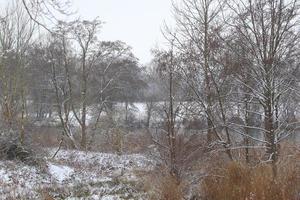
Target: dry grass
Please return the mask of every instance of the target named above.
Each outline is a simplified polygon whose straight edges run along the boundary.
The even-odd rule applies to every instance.
[[[183,182],[179,183],[176,179],[176,178],[172,177],[166,169],[161,168],[153,171],[149,173],[142,175],[137,175],[141,178],[143,175],[143,189],[148,195],[147,194],[147,199],[152,200],[180,200],[184,199],[184,186],[185,186]]]
[[[215,172],[215,176],[210,176],[204,180],[202,188],[206,200],[300,200],[300,169],[297,161],[300,157],[295,158],[297,159],[286,159],[286,162],[281,162],[278,167],[278,177],[273,178],[271,166],[263,164],[253,167],[247,166],[247,165],[235,162],[230,163],[221,169]]]
[[[160,186],[160,192],[159,190],[160,198],[162,200],[182,200],[183,198],[182,185],[177,183],[177,182],[174,177],[170,176],[166,176],[161,179]]]
[[[40,191],[41,196],[43,200],[56,200],[49,194],[49,190],[48,192],[45,188],[45,190]]]

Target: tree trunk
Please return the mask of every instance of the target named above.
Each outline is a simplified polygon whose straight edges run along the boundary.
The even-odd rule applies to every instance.
[[[24,89],[22,89],[21,94],[22,104],[21,119],[21,127],[19,139],[20,140],[20,144],[22,145],[24,144],[25,136],[25,130],[24,126],[25,122],[25,105],[26,101],[24,95]]]
[[[273,115],[273,111],[272,106],[270,101],[268,101],[267,105],[264,112],[265,112],[265,118],[264,122],[265,130],[265,138],[267,143],[266,148],[266,156],[268,160],[269,161],[270,161],[272,165],[273,173],[274,177],[276,176],[277,172],[276,166],[277,156],[277,146],[275,142],[274,120]]]
[[[87,132],[86,121],[87,107],[86,103],[87,89],[87,77],[86,60],[86,53],[84,50],[82,59],[82,90],[81,94],[82,108],[81,125],[81,147],[84,151],[86,148]]]

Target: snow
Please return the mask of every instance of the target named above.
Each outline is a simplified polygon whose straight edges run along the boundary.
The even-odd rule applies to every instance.
[[[146,119],[146,115],[147,109],[146,103],[141,102],[137,102],[130,105],[129,105],[128,109],[132,112],[136,119],[140,120],[144,120]],[[35,122],[37,126],[48,125],[57,125],[60,123],[60,119],[57,112],[53,112],[52,114],[52,118],[51,119],[47,119],[43,121],[39,121]],[[90,124],[94,119],[94,115],[95,115],[99,114],[97,112],[95,113],[97,105],[92,105],[87,107],[87,114],[86,118],[87,120],[87,124]],[[77,127],[80,125],[79,124],[73,112],[70,112],[69,115],[70,124],[73,126]],[[116,113],[124,113],[125,107],[125,103],[116,103],[115,107],[116,111]],[[105,116],[105,112],[104,114],[103,112],[101,116]],[[120,116],[120,118],[124,119],[124,116]],[[77,113],[81,113],[78,110]]]
[[[70,178],[70,177],[74,172],[74,170],[67,166],[59,166],[51,164],[48,165],[49,171],[52,176],[53,177],[61,183],[65,180],[69,178]]]
[[[45,191],[55,199],[102,199],[106,200],[123,199],[127,196],[133,196],[133,199],[139,199],[143,200],[145,195],[145,191],[140,191],[136,186],[140,179],[135,175],[135,171],[142,171],[147,172],[154,168],[155,162],[150,159],[146,156],[141,154],[119,155],[106,153],[94,152],[87,152],[71,150],[61,150],[55,159],[46,159],[45,164],[38,166],[28,166],[22,163],[15,161],[0,161],[0,200],[13,199],[44,199],[43,192]],[[55,149],[48,149],[51,156]]]
[[[134,103],[134,105],[133,103],[134,107],[138,108],[137,109],[135,113],[135,117],[140,120],[144,120],[146,118],[147,108],[146,103]]]
[[[30,199],[37,199],[37,194],[34,189],[38,190],[42,184],[49,184],[49,180],[42,175],[35,167],[27,166],[21,163],[17,163],[10,161],[6,161],[4,162],[0,162],[0,195],[1,199],[18,199],[26,195]]]
[[[1,182],[8,182],[10,180],[9,177],[3,169],[1,169],[0,172]]]
[[[151,170],[152,164],[153,161],[145,156],[141,154],[133,154],[125,155],[127,154],[122,155],[112,154],[107,153],[89,152],[87,153],[83,151],[69,150],[61,150],[58,154],[56,158],[62,161],[68,162],[71,163],[80,163],[81,166],[92,167],[94,166],[98,168],[103,170],[116,169],[130,169],[141,168]]]
[[[122,200],[120,198],[110,195],[109,195],[102,197],[102,199],[100,200]]]

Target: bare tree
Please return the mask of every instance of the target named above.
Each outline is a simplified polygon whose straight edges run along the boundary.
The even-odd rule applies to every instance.
[[[69,115],[71,111],[77,122],[80,127],[81,140],[80,145],[82,149],[86,149],[92,142],[97,130],[101,116],[104,111],[107,113],[112,102],[116,97],[116,93],[124,94],[125,89],[134,86],[127,81],[140,80],[136,77],[132,79],[133,74],[137,67],[136,60],[131,52],[131,48],[121,41],[109,42],[103,41],[99,41],[97,37],[102,23],[97,19],[93,21],[75,21],[70,23],[60,22],[57,27],[55,32],[53,31],[52,35],[53,41],[48,49],[49,59],[52,64],[52,78],[51,78],[56,96],[56,100],[61,123],[64,128],[64,132],[71,140],[74,147],[77,146],[70,127]],[[86,118],[94,113],[95,120],[91,121]],[[79,51],[71,49],[71,45],[75,46]],[[65,69],[58,69],[60,65]],[[61,81],[62,77],[65,81]],[[88,137],[88,133],[92,134]],[[90,109],[93,108],[93,113]]]
[[[69,0],[41,0],[37,1],[33,0],[17,0],[21,2],[25,10],[31,20],[38,25],[42,27],[46,30],[50,32],[52,32],[51,28],[49,28],[49,22],[53,24],[55,24],[59,21],[58,16],[63,15],[63,16],[67,16],[73,14],[73,13],[70,9],[71,5],[71,1]]]
[[[176,50],[181,54],[181,70],[182,76],[192,92],[191,99],[199,104],[197,105],[202,108],[207,122],[207,141],[210,147],[220,143],[224,148],[230,159],[233,159],[230,149],[231,141],[229,130],[227,126],[226,106],[224,104],[225,93],[222,87],[228,79],[222,75],[223,66],[219,61],[222,50],[221,37],[223,31],[220,21],[222,12],[225,2],[212,0],[186,0],[176,4],[174,2],[174,11],[176,22],[176,27],[173,31],[167,28],[165,32],[166,38],[170,40],[175,40],[175,44]],[[225,137],[220,132],[220,127],[224,127]],[[220,114],[220,122],[217,119],[216,113]]]
[[[154,142],[165,149],[162,150],[166,151],[166,157],[162,159],[164,159],[170,171],[170,174],[178,180],[180,176],[179,167],[177,161],[177,156],[176,151],[178,151],[176,143],[177,141],[177,136],[175,128],[176,113],[179,110],[175,108],[175,91],[174,93],[175,88],[174,83],[175,85],[176,68],[175,59],[173,49],[173,45],[169,52],[157,52],[158,64],[158,69],[162,77],[167,79],[167,93],[168,95],[165,108],[164,109],[165,117],[166,123],[165,121],[166,130],[164,130],[166,137],[166,142],[164,145],[163,141],[156,141]]]
[[[70,45],[67,38],[66,39],[67,33],[63,26],[58,26],[59,34],[53,35],[52,37],[53,39],[48,48],[49,60],[48,62],[51,64],[51,68],[52,76],[51,80],[54,87],[56,103],[58,114],[63,130],[63,136],[67,136],[70,140],[73,148],[78,148],[78,144],[74,137],[74,134],[72,128],[71,114],[72,110],[73,102],[72,96],[73,90],[71,80],[72,69],[71,66],[74,62],[72,64],[72,58],[71,53],[69,49]],[[62,136],[60,145],[62,144],[63,138]]]
[[[80,67],[81,71],[80,82],[80,92],[81,98],[80,103],[81,101],[80,116],[75,110],[75,108],[73,104],[73,111],[76,118],[81,127],[81,140],[80,144],[82,149],[86,149],[87,137],[87,114],[88,78],[92,69],[94,66],[96,61],[101,54],[97,45],[97,35],[102,24],[99,20],[96,19],[92,21],[75,21],[70,23],[71,33],[74,38],[80,49]]]
[[[27,52],[32,41],[34,26],[24,15],[24,11],[18,2],[14,1],[12,5],[8,6],[6,10],[5,15],[1,20],[1,25],[0,38],[2,57],[2,80],[1,78],[2,86],[2,108],[11,128],[13,121],[17,121],[18,125],[20,128],[19,140],[21,144],[23,144],[25,135],[25,127],[24,129],[26,110],[26,89],[27,84],[26,69],[28,62],[26,58]],[[19,120],[18,118],[19,111],[21,113],[21,117]]]
[[[97,60],[90,76],[90,85],[89,90],[91,94],[90,98],[93,104],[97,105],[94,109],[95,120],[91,125],[93,133],[92,138],[91,136],[89,142],[91,145],[96,132],[100,122],[101,118],[101,115],[104,111],[108,116],[112,110],[112,106],[115,101],[128,102],[124,104],[127,104],[133,98],[135,98],[138,93],[139,87],[141,87],[142,83],[139,77],[140,69],[137,63],[136,59],[133,55],[129,46],[124,43],[120,41],[101,41],[99,47],[101,50],[101,55],[98,60]],[[127,121],[128,111],[129,110],[125,110],[125,122]]]
[[[240,37],[239,46],[247,51],[246,57],[250,60],[251,64],[245,72],[256,85],[252,85],[240,79],[237,80],[248,90],[248,95],[261,105],[263,109],[264,126],[263,129],[265,137],[266,152],[267,160],[273,163],[274,174],[276,174],[276,168],[275,164],[278,158],[279,143],[290,135],[292,132],[286,130],[287,125],[283,123],[282,114],[281,110],[284,109],[283,102],[284,97],[294,93],[296,89],[293,84],[295,81],[294,73],[298,73],[299,69],[296,59],[298,54],[297,48],[299,45],[299,33],[296,31],[299,27],[299,1],[286,1],[280,0],[268,1],[262,0],[254,1],[248,0],[246,1],[239,1],[228,4],[235,16],[231,25],[235,33]]]

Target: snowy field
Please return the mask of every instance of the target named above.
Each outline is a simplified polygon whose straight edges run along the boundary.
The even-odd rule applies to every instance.
[[[30,200],[39,199],[69,199],[67,200],[86,199],[114,200],[123,199],[147,199],[141,183],[141,174],[149,172],[154,166],[154,162],[143,155],[138,154],[128,155],[121,155],[91,152],[71,151],[61,150],[55,159],[46,159],[45,164],[39,167],[29,166],[13,161],[0,161],[0,200],[17,199],[26,199]],[[49,150],[49,155],[53,154],[55,150]]]
[[[146,102],[136,102],[128,105],[128,111],[134,118],[138,122],[147,121],[147,106]],[[178,114],[178,120],[181,120],[184,115],[191,116],[196,112],[200,112],[201,109],[197,103],[193,102],[182,102],[176,106],[180,107],[180,111]],[[159,102],[155,102],[153,106],[156,108],[151,110],[151,123],[158,123],[164,120],[164,114],[162,115],[165,104],[162,100]],[[126,111],[125,107],[125,103],[118,102],[114,104],[114,119],[117,121],[124,121]],[[87,124],[89,125],[93,124],[95,120],[99,113],[98,112],[99,109],[97,105],[91,105],[87,107]],[[51,118],[47,118],[47,120],[35,122],[35,125],[46,125],[44,124],[55,126],[60,124],[60,119],[57,113],[53,112]],[[69,116],[69,121],[72,126],[78,127],[79,125],[73,112],[70,112],[68,118]],[[102,111],[100,119],[104,117],[108,114]],[[80,112],[78,109],[77,113],[80,118]]]

